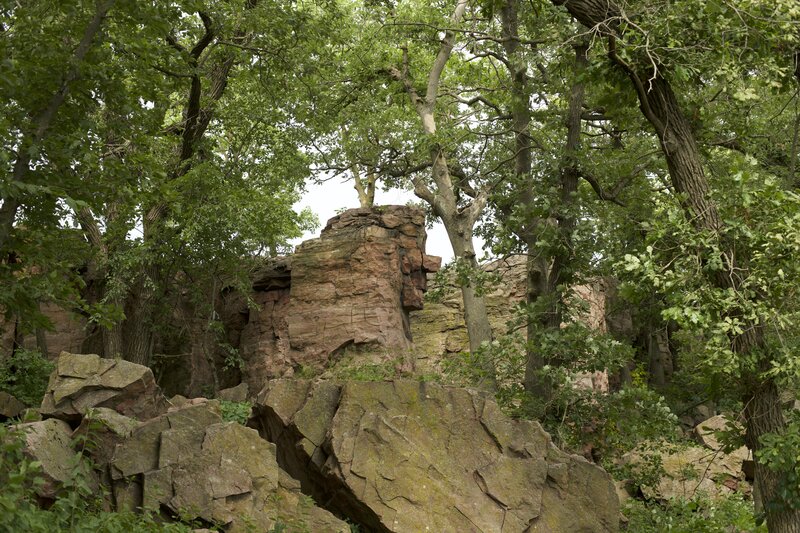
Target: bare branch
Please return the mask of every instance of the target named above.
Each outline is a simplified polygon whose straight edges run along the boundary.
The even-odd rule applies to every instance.
[[[605,192],[595,177],[581,170],[577,173],[581,178],[587,181],[601,200],[611,202],[622,207],[627,207],[626,205],[615,197],[610,195]]]

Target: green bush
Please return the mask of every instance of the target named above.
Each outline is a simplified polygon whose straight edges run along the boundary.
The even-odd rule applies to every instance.
[[[248,402],[235,402],[224,400],[220,400],[221,413],[224,421],[229,421],[237,422],[244,425],[250,417],[252,409],[252,405]]]
[[[54,368],[54,364],[41,355],[38,351],[18,349],[7,359],[0,361],[0,391],[4,391],[12,395],[20,401],[29,406],[39,405],[45,393],[50,375]]]
[[[736,532],[766,533],[766,526],[756,526],[752,502],[747,501],[740,495],[734,495],[721,500],[698,499],[692,500],[672,500],[663,505],[635,500],[631,500],[623,507],[623,512],[628,520],[626,530],[632,533],[722,533]]]

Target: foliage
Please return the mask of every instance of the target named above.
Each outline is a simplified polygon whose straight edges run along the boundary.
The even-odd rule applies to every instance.
[[[41,464],[24,456],[21,436],[9,426],[0,426],[0,484],[4,488],[0,493],[0,530],[39,533],[57,532],[84,533],[96,532],[105,533],[154,533],[159,532],[182,533],[192,531],[192,525],[163,522],[148,514],[138,514],[128,511],[106,512],[102,501],[88,484],[84,468],[85,463],[80,454],[75,455],[71,476],[64,484],[58,496],[48,509],[41,508],[37,501],[35,490],[43,484]]]
[[[517,333],[511,333],[497,338],[489,343],[483,343],[478,351],[453,354],[443,361],[443,372],[445,380],[456,385],[482,387],[489,379],[495,379],[497,386],[495,396],[501,408],[515,415],[526,396],[521,381],[525,368],[524,339]],[[491,373],[486,369],[493,369]]]
[[[755,359],[743,360],[732,353],[729,336],[741,334],[747,321],[770,322],[769,334],[777,338],[772,344],[772,367],[768,374],[784,379],[797,377],[798,368],[793,346],[780,341],[784,337],[796,337],[794,314],[790,310],[796,299],[796,289],[800,280],[800,268],[794,259],[800,251],[800,196],[784,188],[773,178],[763,175],[751,158],[727,158],[723,161],[730,172],[718,179],[723,182],[715,195],[727,224],[724,232],[717,236],[696,229],[683,216],[682,209],[674,198],[662,198],[657,206],[657,217],[646,224],[647,240],[639,254],[628,254],[618,266],[622,274],[641,286],[649,286],[665,296],[668,305],[662,313],[665,319],[674,320],[685,331],[704,339],[702,361],[707,373],[731,377],[754,364]],[[729,243],[734,244],[738,254],[749,257],[747,277],[739,282],[737,290],[716,287],[707,282],[710,276],[724,274],[723,251]]]
[[[0,359],[0,389],[10,394],[28,406],[34,406],[40,404],[45,393],[50,375],[55,366],[37,351],[22,349],[16,349],[12,356]]]
[[[605,394],[583,394],[579,391],[570,391],[566,396],[573,396],[572,400],[564,406],[561,421],[554,425],[555,420],[548,422],[554,432],[564,442],[579,450],[590,445],[596,457],[607,460],[620,457],[624,454],[637,448],[642,442],[673,441],[677,439],[677,417],[666,404],[665,398],[645,385],[641,384],[627,386],[616,392]]]
[[[765,435],[762,439],[763,448],[758,451],[757,457],[759,461],[769,469],[775,472],[784,474],[778,489],[777,499],[767,504],[779,507],[788,507],[794,509],[800,508],[800,458],[798,454],[800,447],[800,411],[792,410],[785,432],[781,435],[775,434]]]
[[[250,417],[252,409],[252,404],[248,402],[235,402],[224,400],[219,400],[220,404],[223,421],[234,422],[244,425]]]
[[[744,499],[741,495],[735,494],[724,499],[716,500],[701,498],[689,501],[685,500],[671,500],[663,504],[652,502],[643,502],[631,498],[622,509],[628,521],[626,529],[633,533],[725,533],[732,532],[766,533],[766,526],[756,526],[752,503]]]

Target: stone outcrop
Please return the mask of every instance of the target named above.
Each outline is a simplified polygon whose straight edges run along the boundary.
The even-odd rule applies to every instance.
[[[408,312],[421,309],[428,273],[439,269],[440,259],[425,255],[424,213],[419,209],[403,206],[385,206],[372,209],[353,209],[331,219],[319,238],[303,242],[289,259],[277,260],[261,271],[254,283],[255,299],[260,309],[250,311],[247,323],[242,329],[239,349],[246,362],[244,378],[253,390],[259,390],[267,379],[290,375],[304,367],[321,369],[348,347],[406,349],[412,346]]]
[[[725,429],[725,420],[720,421],[721,416],[698,425],[694,432],[706,446],[677,446],[666,444],[651,445],[644,448],[657,451],[637,451],[629,453],[623,458],[623,462],[633,465],[634,469],[645,468],[653,464],[653,454],[657,456],[663,468],[662,475],[655,484],[646,484],[638,487],[646,498],[653,500],[667,501],[675,498],[692,499],[702,494],[711,498],[723,498],[737,492],[749,493],[751,486],[747,483],[743,465],[752,456],[747,448],[743,446],[730,453],[722,452],[722,446],[714,435],[714,431],[719,431]]]
[[[372,531],[564,532],[568,531],[605,532],[618,530],[619,505],[612,478],[596,465],[558,450],[537,422],[511,420],[501,413],[495,402],[480,392],[413,381],[379,382],[313,383],[302,380],[275,380],[258,395],[251,422],[263,437],[277,444],[279,463],[303,484],[303,489],[330,509],[342,513]]]
[[[295,530],[349,533],[349,526],[326,511],[301,494],[299,484],[279,468],[275,457],[275,446],[260,438],[256,431],[236,423],[221,421],[218,402],[204,402],[172,411],[137,426],[128,439],[117,445],[110,464],[113,492],[118,508],[143,508],[155,510],[167,510],[176,515],[223,527],[228,532],[278,530],[279,526]]]
[[[416,366],[419,371],[441,372],[441,361],[449,355],[469,350],[469,341],[464,321],[462,296],[452,276],[444,281],[444,285],[435,288],[441,295],[437,301],[425,303],[424,309],[412,312],[410,318],[412,335],[417,356]],[[526,301],[526,258],[522,256],[512,256],[483,265],[483,269],[487,277],[485,299],[490,321],[495,337],[505,334],[511,322],[518,318],[517,306]],[[585,307],[581,320],[598,333],[610,333],[619,338],[633,338],[633,327],[629,310],[620,308],[615,284],[612,280],[600,278],[572,288],[574,296],[583,302]],[[606,392],[609,388],[609,379],[606,371],[575,375],[574,380],[576,387]]]
[[[233,402],[244,402],[247,400],[249,392],[249,387],[245,382],[231,388],[220,390],[217,395],[218,399]]]
[[[122,360],[104,359],[92,354],[85,355],[62,352],[56,363],[56,368],[51,375],[48,386],[40,411],[44,418],[57,418],[70,422],[78,422],[88,409],[96,407],[107,407],[113,409],[119,413],[140,420],[146,420],[165,412],[167,408],[166,400],[155,381],[153,374],[149,368]]]

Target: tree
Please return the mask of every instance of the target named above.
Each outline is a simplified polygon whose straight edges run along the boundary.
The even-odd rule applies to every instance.
[[[770,531],[781,532],[797,531],[800,526],[800,511],[790,502],[781,501],[780,493],[787,473],[768,469],[760,456],[765,436],[782,434],[786,427],[781,408],[775,375],[770,370],[781,364],[779,356],[768,345],[766,332],[768,317],[756,312],[764,295],[749,289],[748,280],[754,257],[743,254],[732,237],[735,233],[730,222],[722,217],[707,176],[695,129],[687,116],[670,79],[675,77],[678,63],[670,64],[661,59],[661,50],[650,44],[653,36],[643,30],[622,7],[613,2],[598,2],[579,0],[553,1],[565,7],[579,22],[606,39],[608,58],[629,78],[639,100],[641,112],[656,133],[669,170],[672,185],[681,202],[686,219],[696,231],[705,236],[703,258],[717,266],[704,271],[705,280],[715,291],[737,295],[723,304],[721,319],[737,324],[727,332],[731,351],[738,358],[745,418],[747,423],[746,442],[756,454],[756,484],[763,498]]]
[[[170,300],[182,297],[175,282],[190,278],[207,293],[221,290],[222,285],[242,282],[253,254],[273,252],[310,222],[306,215],[297,215],[291,210],[308,169],[308,158],[297,148],[306,142],[298,110],[304,104],[279,95],[286,86],[299,84],[300,75],[289,76],[311,52],[308,40],[297,41],[295,50],[281,50],[277,34],[263,31],[265,18],[272,20],[274,32],[292,31],[292,25],[301,25],[311,33],[326,27],[331,11],[301,10],[286,4],[233,3],[206,11],[194,1],[116,11],[104,24],[104,43],[91,49],[91,58],[81,65],[80,90],[65,100],[45,142],[46,153],[29,172],[29,189],[36,184],[35,194],[18,195],[20,212],[7,250],[23,260],[5,265],[15,291],[2,302],[8,312],[20,315],[21,271],[36,279],[44,277],[59,287],[86,288],[59,298],[59,303],[84,313],[104,339],[94,350],[148,364],[160,329],[174,320]],[[49,7],[42,1],[9,11],[11,35],[19,39],[2,41],[24,70],[8,88],[8,121],[24,120],[25,84],[35,86],[40,66],[25,54],[57,36],[62,17],[47,18],[41,35],[27,35],[27,23]],[[78,239],[67,249],[83,254],[70,259],[61,272],[71,275],[73,284],[57,279],[41,253],[43,241],[25,247],[21,238],[37,228],[51,239],[63,239],[64,228],[79,223],[88,248]],[[197,312],[204,317],[204,331],[213,329],[214,294],[205,294]],[[58,295],[54,292],[29,294],[33,302]],[[83,265],[87,265],[83,280],[74,275]],[[292,64],[286,62],[292,52],[299,51]],[[47,188],[38,185],[57,175]],[[75,4],[60,4],[66,10],[75,9]],[[12,126],[7,146],[14,142]],[[55,62],[74,63],[55,56]]]

